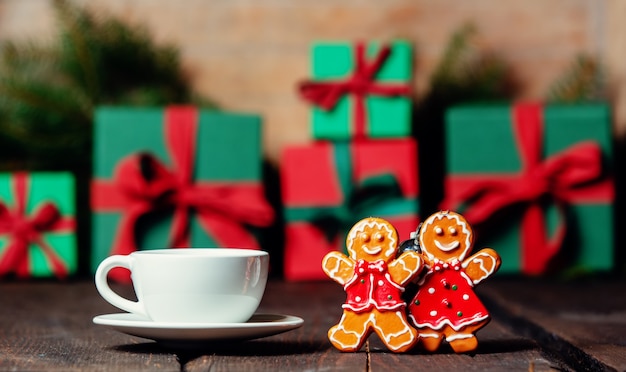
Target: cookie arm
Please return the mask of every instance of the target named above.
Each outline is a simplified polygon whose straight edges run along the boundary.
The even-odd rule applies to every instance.
[[[423,267],[423,262],[420,256],[415,252],[405,252],[399,257],[388,265],[388,270],[393,281],[401,285],[403,285],[410,280],[416,277]]]
[[[500,266],[501,260],[498,254],[492,249],[486,248],[481,250],[464,261],[463,265],[465,272],[475,285],[496,272]]]
[[[341,253],[336,251],[334,251],[329,253],[323,258],[322,265],[323,270],[330,278],[343,285],[353,276],[355,264],[353,260]]]

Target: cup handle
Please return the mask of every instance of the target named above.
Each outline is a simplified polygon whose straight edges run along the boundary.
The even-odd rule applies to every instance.
[[[123,310],[136,314],[148,317],[143,305],[140,301],[135,302],[122,297],[112,290],[108,284],[107,277],[109,271],[117,266],[131,270],[131,264],[133,259],[129,256],[119,255],[113,255],[102,261],[98,267],[95,274],[95,282],[97,290],[103,298],[111,304]]]

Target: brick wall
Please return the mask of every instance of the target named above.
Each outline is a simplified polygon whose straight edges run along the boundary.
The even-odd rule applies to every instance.
[[[131,23],[146,25],[158,41],[174,43],[180,47],[186,69],[192,74],[195,87],[227,109],[262,113],[265,119],[265,148],[270,159],[277,160],[281,149],[285,144],[309,141],[307,106],[295,95],[295,83],[309,75],[308,49],[311,42],[322,39],[385,39],[403,37],[414,41],[416,46],[416,91],[421,95],[427,88],[427,80],[451,32],[467,21],[472,21],[479,27],[481,47],[498,53],[511,65],[521,84],[521,98],[543,98],[551,82],[559,76],[578,52],[593,53],[608,65],[615,103],[617,133],[622,133],[626,125],[625,67],[626,47],[626,2],[619,0],[471,0],[394,0],[378,1],[356,0],[185,0],[181,1],[159,0],[79,0],[93,9],[117,15]],[[48,0],[0,0],[0,38],[46,38],[54,28]]]

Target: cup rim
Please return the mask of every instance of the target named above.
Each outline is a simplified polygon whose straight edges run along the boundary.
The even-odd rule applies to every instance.
[[[150,256],[164,256],[187,257],[192,257],[196,258],[205,257],[217,258],[258,257],[269,256],[268,252],[260,250],[240,248],[214,247],[216,248],[174,248],[152,249],[132,252],[131,255]]]

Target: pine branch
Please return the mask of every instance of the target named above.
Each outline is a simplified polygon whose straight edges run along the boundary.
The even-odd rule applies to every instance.
[[[453,33],[444,51],[443,56],[431,78],[431,95],[437,96],[439,101],[452,103],[467,100],[492,99],[500,99],[509,95],[513,85],[506,64],[494,55],[479,49],[473,41],[477,34],[477,28],[471,23],[463,26]]]
[[[606,90],[605,85],[603,68],[593,57],[582,54],[576,57],[564,74],[553,83],[549,89],[548,97],[548,101],[552,102],[571,103],[583,101],[596,100],[605,98]]]
[[[171,103],[200,103],[213,106],[210,100],[195,96],[182,69],[177,48],[155,45],[147,31],[139,27],[131,27],[112,17],[97,16],[67,0],[53,0],[59,29],[53,44],[7,42],[0,45],[0,167],[9,164],[28,164],[45,169],[84,169],[89,167],[91,156],[91,124],[94,106],[106,104],[141,105],[163,105]]]
[[[466,24],[453,33],[444,51],[443,56],[436,69],[431,79],[433,85],[441,84],[446,85],[458,78],[463,72],[458,70],[463,70],[461,64],[467,59],[467,55],[469,51],[469,39],[476,34],[476,27],[472,24]]]
[[[60,22],[61,36],[60,35],[61,42],[60,49],[62,53],[61,65],[69,70],[69,75],[76,78],[76,83],[82,86],[88,96],[92,98],[93,102],[98,101],[99,91],[99,84],[95,60],[95,55],[93,39],[92,31],[96,28],[93,19],[89,13],[75,8],[66,0],[54,0],[54,7],[57,17]]]

